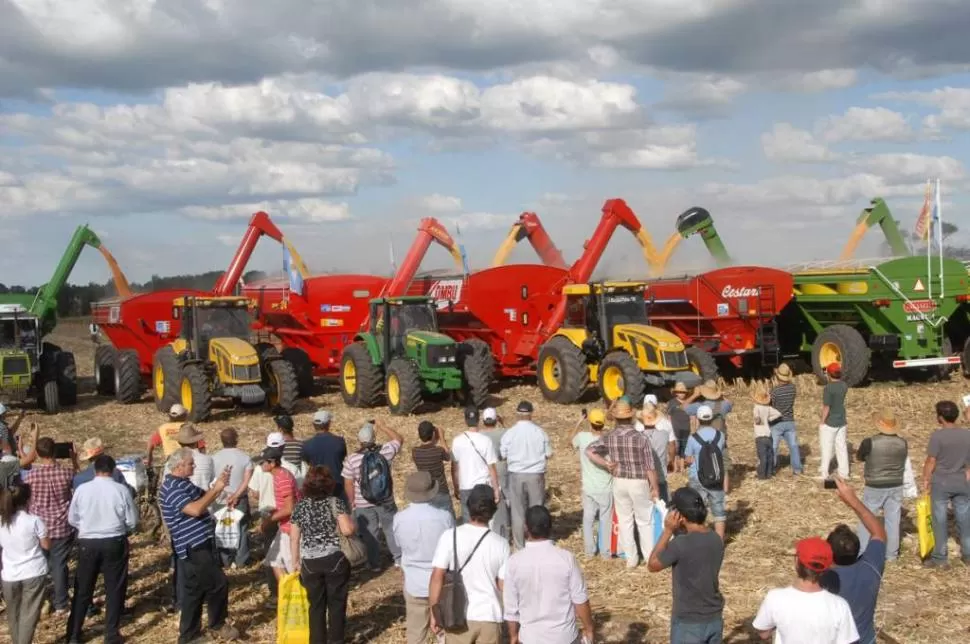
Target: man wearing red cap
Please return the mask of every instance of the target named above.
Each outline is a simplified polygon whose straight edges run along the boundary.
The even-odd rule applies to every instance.
[[[829,364],[825,369],[828,381],[823,390],[821,415],[819,429],[819,439],[821,455],[820,478],[825,479],[829,477],[831,461],[834,452],[838,467],[838,475],[844,479],[849,479],[849,461],[847,441],[847,424],[845,400],[849,385],[842,380],[842,369],[839,363],[835,362]]]
[[[820,580],[824,572],[834,564],[833,551],[828,542],[819,537],[809,537],[796,543],[796,579],[791,586],[770,590],[763,601],[752,624],[764,641],[774,637],[775,644],[853,644],[859,637],[851,610],[846,600],[823,589]]]

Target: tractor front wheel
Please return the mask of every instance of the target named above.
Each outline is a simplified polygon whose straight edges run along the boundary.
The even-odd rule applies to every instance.
[[[136,351],[130,348],[117,352],[114,368],[114,385],[116,401],[122,404],[130,404],[138,402],[141,398],[143,393],[143,387],[139,357]]]
[[[598,382],[600,392],[603,399],[608,405],[623,396],[629,399],[632,405],[639,405],[644,397],[646,385],[644,376],[633,357],[623,351],[616,351],[607,355],[600,363]]]
[[[562,404],[569,404],[575,402],[582,396],[589,384],[589,374],[582,351],[566,338],[560,336],[551,339],[541,347],[538,355],[537,378],[540,389],[545,399]]]
[[[369,351],[363,342],[355,342],[344,349],[341,364],[340,379],[341,395],[346,405],[353,407],[372,407],[378,404],[383,387],[384,380],[381,367],[373,362]]]
[[[293,414],[299,395],[296,373],[291,363],[277,356],[277,358],[263,362],[263,370],[265,382],[267,404],[271,410],[280,410],[288,414]]]
[[[422,381],[418,368],[409,360],[398,358],[391,361],[387,371],[385,390],[388,407],[392,414],[404,416],[411,414],[422,403]]]
[[[114,366],[117,351],[113,346],[107,345],[99,345],[96,350],[94,361],[94,374],[96,389],[98,395],[105,396],[110,396],[115,393],[114,386]]]
[[[703,381],[716,380],[718,376],[718,367],[715,358],[709,353],[697,347],[688,347],[686,351],[688,362],[692,371],[698,375]]]
[[[209,380],[200,365],[192,363],[183,366],[179,390],[181,402],[188,412],[188,421],[193,422],[200,422],[208,418],[211,410],[211,392]]]
[[[811,358],[813,370],[820,382],[825,382],[825,369],[831,363],[840,363],[842,368],[842,379],[851,388],[864,382],[869,373],[871,357],[871,352],[861,333],[854,328],[846,325],[832,325],[822,330],[813,342]]]
[[[60,403],[59,388],[57,380],[52,378],[45,381],[40,394],[39,402],[42,409],[48,414],[56,414],[60,412],[61,408]]]
[[[56,355],[55,362],[56,377],[58,382],[59,396],[59,401],[62,406],[69,407],[77,404],[78,391],[77,378],[77,371],[75,357],[73,353],[66,351],[61,351]]]
[[[463,377],[463,392],[466,404],[473,405],[477,408],[482,408],[487,404],[489,397],[489,390],[494,378],[495,368],[495,362],[488,344],[478,339],[469,339],[459,345],[459,359]]]
[[[313,365],[307,353],[300,349],[289,347],[284,349],[281,353],[282,357],[290,363],[294,368],[298,384],[300,398],[306,398],[312,396],[314,385]]]
[[[153,396],[157,410],[167,415],[173,405],[180,402],[180,393],[181,371],[178,359],[172,345],[166,345],[157,350],[153,358],[152,379]]]

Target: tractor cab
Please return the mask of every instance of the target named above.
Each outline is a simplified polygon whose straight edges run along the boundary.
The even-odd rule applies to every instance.
[[[252,320],[250,301],[244,297],[204,297],[188,296],[177,298],[173,304],[173,318],[182,320],[181,337],[185,344],[185,349],[200,359],[210,359],[211,340],[234,340],[249,345],[250,327]]]
[[[42,349],[41,341],[40,320],[18,304],[2,304],[0,308],[0,375],[3,391],[15,397],[26,396],[33,382],[33,375],[39,368],[39,360]]]
[[[410,297],[381,298],[370,301],[371,332],[378,341],[382,360],[386,366],[392,359],[401,357],[413,359],[418,358],[418,346],[424,344],[437,358],[433,361],[442,365],[454,364],[456,360],[456,345],[452,339],[438,332],[437,315],[433,299],[425,296],[414,296]]]

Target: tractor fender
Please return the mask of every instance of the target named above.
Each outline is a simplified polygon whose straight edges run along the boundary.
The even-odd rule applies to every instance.
[[[377,339],[373,334],[367,333],[359,333],[354,337],[354,342],[363,342],[371,358],[373,364],[377,365],[382,364],[381,359],[381,350]]]

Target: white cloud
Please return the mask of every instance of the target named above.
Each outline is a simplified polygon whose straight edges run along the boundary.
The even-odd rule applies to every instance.
[[[657,106],[666,109],[676,110],[695,117],[705,117],[724,115],[735,99],[747,89],[746,84],[734,78],[714,75],[689,75],[673,82],[673,87]]]
[[[443,195],[436,193],[422,197],[418,200],[421,208],[434,213],[450,213],[460,211],[462,207],[462,201],[459,197]]]
[[[813,72],[788,75],[781,80],[779,84],[784,88],[794,91],[809,93],[815,93],[838,89],[844,89],[855,85],[858,81],[858,72],[854,69],[826,69]]]
[[[966,170],[962,162],[950,156],[930,156],[911,153],[891,153],[876,155],[859,159],[853,160],[851,164],[895,182],[910,182],[920,185],[928,179],[934,179],[938,178],[944,181],[953,181],[966,179]]]
[[[707,183],[703,186],[700,193],[720,203],[736,206],[745,204],[758,205],[781,205],[785,204],[822,207],[847,206],[866,202],[876,195],[885,197],[922,195],[923,185],[919,183],[895,184],[874,173],[857,173],[842,177],[829,179],[789,175],[778,176],[748,184]],[[825,210],[816,211],[817,215],[824,215]]]
[[[837,158],[823,143],[817,141],[810,132],[796,128],[789,123],[775,123],[771,131],[762,134],[761,139],[763,153],[768,160],[780,162],[811,163],[831,162]]]
[[[851,107],[842,115],[827,117],[816,128],[826,141],[834,142],[847,141],[904,141],[913,138],[913,131],[905,116],[900,113],[881,107],[871,108]]]
[[[928,116],[924,123],[929,130],[939,130],[943,128],[951,128],[961,130],[970,130],[970,88],[963,88],[947,86],[933,90],[922,92],[888,92],[879,94],[874,97],[885,100],[910,101],[938,108],[939,113]]]
[[[211,220],[244,219],[259,211],[269,212],[274,219],[289,220],[308,223],[318,223],[344,221],[351,217],[348,203],[333,203],[316,199],[301,199],[290,201],[284,200],[242,204],[235,204],[227,206],[210,206],[206,207],[190,206],[178,211],[188,216]]]

